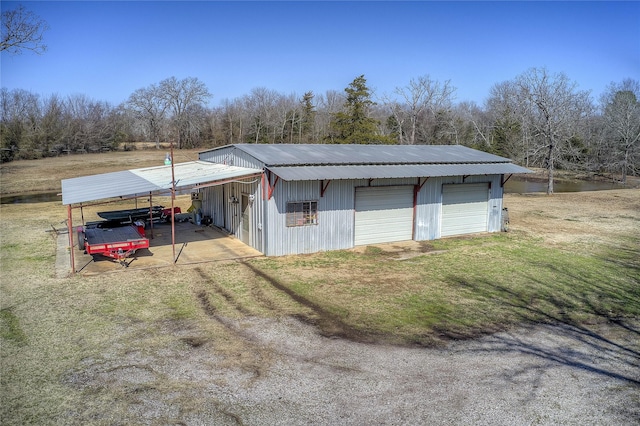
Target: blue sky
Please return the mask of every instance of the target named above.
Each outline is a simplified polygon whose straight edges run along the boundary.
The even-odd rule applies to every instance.
[[[546,67],[551,73],[562,72],[597,99],[609,83],[629,78],[640,80],[640,2],[457,2],[338,2],[232,2],[118,1],[102,2],[76,1],[68,2],[44,1],[21,3],[47,21],[51,29],[44,34],[48,51],[41,56],[28,52],[15,56],[1,52],[1,87],[30,90],[43,96],[80,94],[117,105],[136,90],[169,78],[198,77],[213,95],[210,106],[218,106],[222,100],[240,97],[259,87],[300,96],[309,89],[318,95],[330,90],[342,91],[355,77],[363,74],[376,97],[392,93],[396,87],[405,87],[412,78],[428,75],[434,80],[449,81],[457,88],[456,101],[484,102],[494,84],[514,78],[532,67]],[[2,1],[2,10],[15,8],[19,3]]]

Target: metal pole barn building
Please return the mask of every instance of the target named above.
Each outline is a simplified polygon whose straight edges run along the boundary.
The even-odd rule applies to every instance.
[[[408,240],[431,240],[447,236],[500,231],[503,211],[502,201],[504,184],[514,174],[531,172],[505,158],[461,146],[404,145],[262,144],[235,144],[200,152],[200,161],[253,170],[262,170],[259,180],[255,175],[224,184],[201,188],[203,214],[211,217],[214,225],[228,231],[244,242],[268,256],[275,256],[352,248],[361,245]]]

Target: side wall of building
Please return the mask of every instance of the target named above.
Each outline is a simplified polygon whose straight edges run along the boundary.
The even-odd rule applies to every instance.
[[[259,178],[252,178],[203,189],[202,205],[203,215],[211,217],[214,225],[225,230],[247,244],[264,253],[263,228],[263,204],[261,200],[261,182]]]
[[[464,180],[462,176],[442,177],[430,177],[424,185],[418,194],[415,218],[415,226],[414,239],[418,241],[423,240],[431,240],[440,238],[442,210],[442,187],[446,184],[479,183],[487,182],[489,185],[488,208],[488,220],[487,227],[488,232],[498,232],[501,228],[501,220],[503,201],[503,189],[501,185],[502,175],[492,175],[488,176],[468,176]]]
[[[280,181],[276,184],[271,199],[265,201],[265,226],[267,234],[264,254],[274,256],[299,253],[307,253],[352,248],[354,244],[354,222],[355,188],[361,186],[383,186],[414,185],[417,179],[377,179],[371,182],[367,180],[335,180],[322,182],[318,181]],[[288,227],[286,223],[286,214],[287,202],[318,201],[318,225],[295,226]],[[322,184],[326,189],[322,194]]]
[[[300,253],[305,253],[352,248],[354,244],[355,187],[376,186],[416,186],[420,180],[416,178],[402,179],[348,180],[335,180],[328,183],[325,180],[326,189],[321,197],[323,183],[316,181],[278,182],[275,186],[272,198],[264,201],[265,207],[265,254],[275,256]],[[485,183],[489,185],[487,232],[501,231],[502,191],[500,174],[491,176],[470,176],[465,178],[458,176],[439,178],[429,178],[418,192],[414,218],[414,239],[418,241],[440,238],[442,207],[442,188],[444,184]],[[318,225],[286,227],[286,208],[287,202],[318,201]]]
[[[264,211],[262,182],[258,178],[244,179],[218,186],[203,189],[203,214],[212,216],[214,226],[225,230],[254,248],[265,253],[264,239],[265,235],[264,226]],[[221,148],[200,153],[199,159],[216,163],[249,168],[262,169],[265,165],[260,161],[233,146],[228,146]],[[243,206],[243,196],[249,198],[249,206]],[[243,211],[243,207],[248,207],[248,211]]]
[[[226,146],[214,150],[202,152],[199,155],[199,159],[206,161],[233,166],[261,169],[264,167],[264,163],[252,156],[233,146]]]

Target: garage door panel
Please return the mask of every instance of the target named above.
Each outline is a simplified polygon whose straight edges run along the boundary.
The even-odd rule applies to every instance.
[[[471,184],[443,185],[441,236],[447,236],[458,235],[481,232],[486,232],[487,228],[488,214],[488,183],[482,183],[480,184]]]
[[[413,224],[413,187],[409,186],[389,187],[356,188],[355,215],[355,245],[362,245],[396,241],[412,240]]]

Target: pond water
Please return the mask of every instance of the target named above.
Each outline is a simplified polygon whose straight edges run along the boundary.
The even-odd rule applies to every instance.
[[[48,193],[24,194],[4,196],[0,197],[0,204],[12,204],[35,203],[46,202],[59,201],[61,202],[62,198],[59,192],[46,192]]]
[[[587,181],[554,181],[554,192],[560,193],[565,192],[577,192],[618,189],[624,189],[625,186],[611,182]],[[504,189],[506,193],[520,193],[547,192],[547,180],[519,178],[513,177],[506,182]]]

